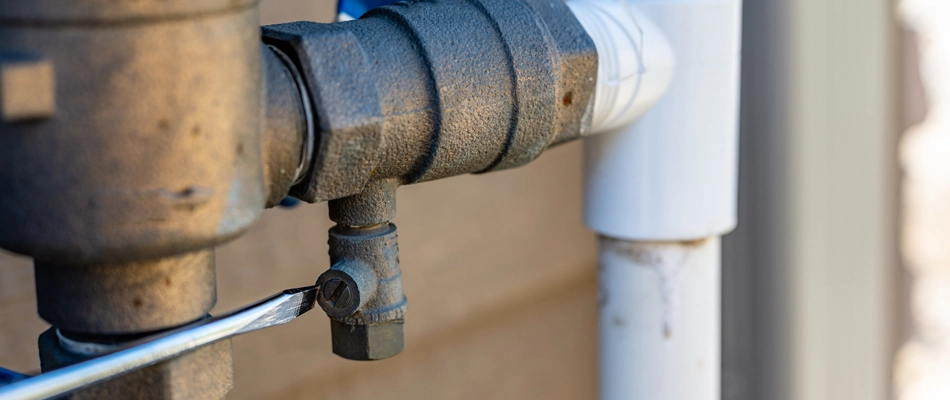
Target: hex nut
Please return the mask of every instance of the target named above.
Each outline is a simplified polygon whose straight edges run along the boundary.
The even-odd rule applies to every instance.
[[[333,350],[335,354],[347,359],[361,361],[380,360],[392,357],[403,351],[405,347],[404,320],[396,320],[377,324],[351,325],[331,319],[331,327]]]
[[[266,26],[262,28],[262,38],[265,43],[279,49],[295,62],[304,79],[313,102],[315,116],[319,122],[317,129],[318,138],[309,169],[301,182],[292,188],[290,194],[295,198],[312,203],[337,199],[360,193],[369,180],[375,165],[367,160],[375,160],[382,141],[383,119],[377,87],[371,78],[371,65],[357,37],[349,31],[332,25],[307,22],[292,23]]]
[[[223,340],[149,367],[135,371],[75,392],[65,397],[70,400],[103,399],[153,400],[216,400],[223,399],[233,386],[232,353],[230,340]],[[83,361],[90,357],[69,352],[60,346],[54,326],[39,336],[40,357],[43,373]]]
[[[55,97],[55,78],[53,64],[40,56],[27,53],[3,52],[0,56],[0,118],[4,122],[13,122],[52,117],[56,111]]]

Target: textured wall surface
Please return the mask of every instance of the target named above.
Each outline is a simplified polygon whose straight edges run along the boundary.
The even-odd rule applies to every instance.
[[[596,266],[594,237],[581,225],[580,146],[573,144],[549,151],[536,162],[521,169],[477,176],[467,176],[402,188],[398,196],[401,260],[409,311],[407,318],[407,351],[391,360],[370,363],[346,361],[331,354],[329,322],[319,309],[288,325],[234,339],[235,383],[230,399],[483,399],[584,399],[596,397]],[[286,288],[310,285],[329,264],[326,240],[330,225],[325,204],[302,206],[293,210],[270,210],[248,234],[217,250],[219,300],[215,314],[242,306]],[[36,316],[31,260],[0,251],[0,365],[23,371],[38,371],[36,337],[48,326]],[[334,1],[264,0],[261,23],[273,23],[305,19],[329,22]]]

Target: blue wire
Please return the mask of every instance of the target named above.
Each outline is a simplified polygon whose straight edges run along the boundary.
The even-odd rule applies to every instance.
[[[295,198],[291,197],[285,197],[279,204],[280,208],[290,209],[294,208],[300,205],[301,201]]]
[[[340,0],[337,7],[338,13],[345,13],[354,18],[358,18],[371,9],[382,6],[389,5],[396,3],[396,0]]]

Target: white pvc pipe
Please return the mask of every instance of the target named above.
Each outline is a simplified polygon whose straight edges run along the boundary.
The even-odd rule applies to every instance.
[[[601,397],[605,400],[717,400],[720,395],[720,237],[736,226],[737,164],[741,0],[573,0],[568,3],[596,43],[601,65],[594,110],[595,133],[618,126],[597,121],[636,121],[631,125],[590,138],[586,141],[585,221],[601,238]],[[608,73],[612,69],[622,71],[636,70],[639,78],[667,76],[668,86],[656,84],[661,78],[636,83],[656,90],[629,92],[620,86],[631,81],[612,77],[630,75],[626,72]],[[648,60],[665,59],[675,60],[670,70],[652,74]],[[651,44],[666,43],[672,54],[663,58]],[[625,102],[643,107],[616,107]]]
[[[736,223],[738,139],[740,4],[738,0],[665,0],[631,1],[627,4],[657,24],[668,40],[677,60],[672,82],[663,97],[635,123],[619,130],[591,137],[586,142],[586,221],[589,227],[606,236],[635,240],[689,240],[720,235],[733,229]],[[595,3],[618,2],[622,0],[586,0]]]
[[[718,237],[696,242],[635,242],[601,238],[601,271],[600,366],[602,399],[686,400],[717,399],[720,391],[720,268],[720,241]]]

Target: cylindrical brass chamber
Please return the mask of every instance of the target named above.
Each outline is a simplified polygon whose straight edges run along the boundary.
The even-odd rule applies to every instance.
[[[44,1],[7,3],[0,12],[0,49],[31,53],[49,61],[55,72],[55,114],[48,118],[0,124],[0,247],[40,259],[72,263],[115,263],[162,257],[210,247],[243,233],[262,213],[266,199],[261,158],[261,55],[256,1],[140,1],[82,0],[65,2]]]

